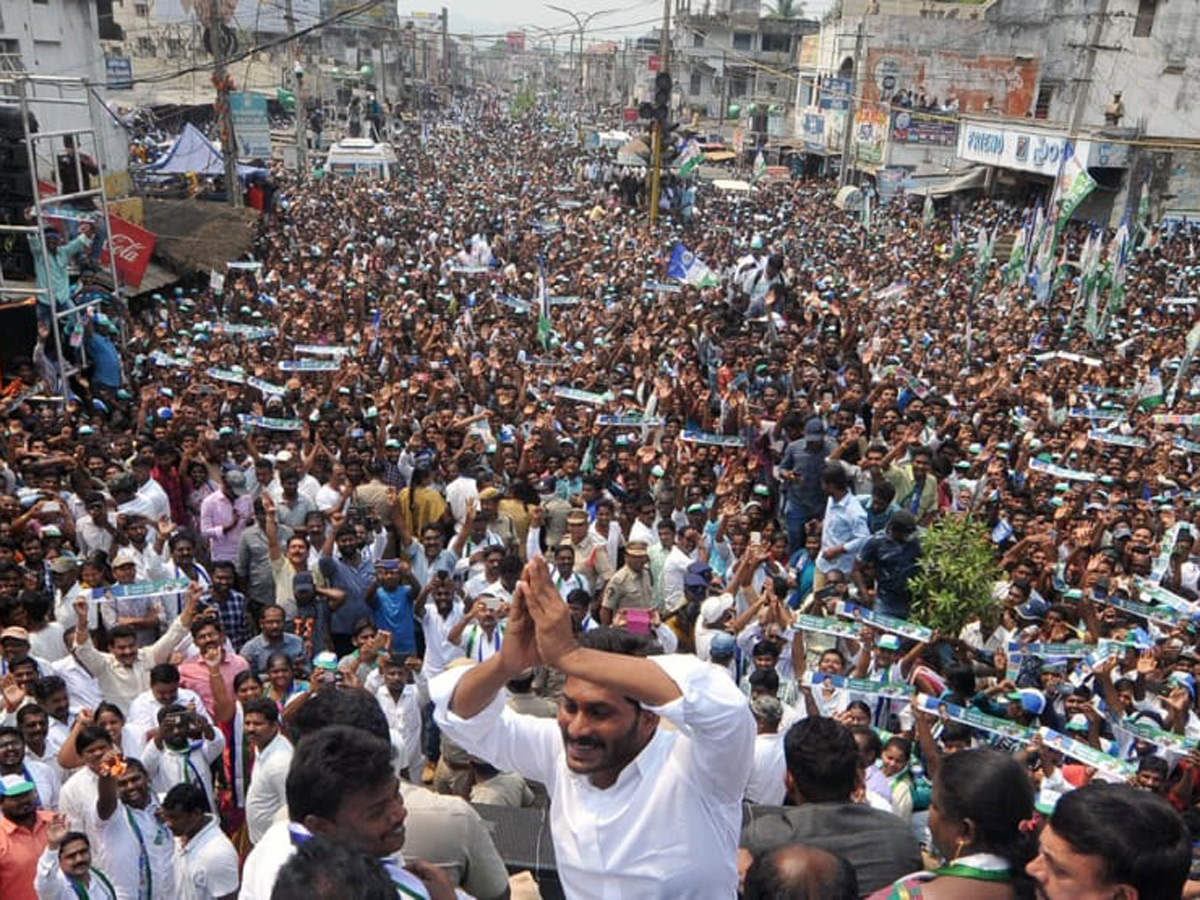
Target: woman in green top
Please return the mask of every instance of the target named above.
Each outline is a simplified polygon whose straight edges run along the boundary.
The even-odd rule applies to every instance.
[[[1032,828],[1034,788],[1026,772],[1011,755],[990,749],[978,749],[949,754],[942,761],[933,787],[929,826],[935,851],[947,862],[934,870],[915,873],[872,895],[871,900],[1027,900],[1034,896],[1033,884],[1023,869],[1035,853],[1036,841]]]

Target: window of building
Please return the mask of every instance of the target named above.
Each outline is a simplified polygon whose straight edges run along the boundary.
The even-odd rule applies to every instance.
[[[785,34],[778,34],[764,33],[762,37],[762,51],[776,53],[789,53],[791,49],[791,35]]]
[[[142,18],[148,18],[149,14],[149,6],[145,3],[136,3],[134,7],[135,16]]]
[[[1147,37],[1151,35],[1158,0],[1139,0],[1133,31],[1133,37]]]
[[[746,51],[753,50],[754,40],[754,36],[752,32],[735,32],[733,35],[732,45],[734,50],[742,50]]]
[[[705,44],[705,33],[700,31],[693,32],[693,48],[703,48]]]
[[[139,36],[136,45],[138,54],[144,56],[155,56],[155,49],[153,39],[147,36]]]
[[[1044,84],[1039,87],[1039,89],[1035,104],[1034,118],[1041,119],[1048,119],[1051,105],[1055,88],[1051,85]]]
[[[698,73],[693,73],[690,75],[689,86],[689,94],[694,95],[692,96],[699,95],[702,91],[702,76]]]
[[[748,92],[748,79],[743,75],[731,75],[729,82],[729,94],[731,98],[738,98],[746,96]]]

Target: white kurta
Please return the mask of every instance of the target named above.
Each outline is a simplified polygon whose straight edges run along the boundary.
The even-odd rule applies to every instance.
[[[449,701],[466,668],[447,671],[429,684],[437,722],[456,743],[505,771],[513,771],[546,785],[551,798],[550,812],[558,872],[566,894],[576,900],[658,900],[667,884],[672,898],[734,898],[737,890],[736,851],[742,815],[740,805],[750,774],[756,728],[745,698],[724,672],[691,656],[650,657],[678,684],[684,696],[654,711],[676,727],[673,731],[662,728],[608,789],[601,790],[567,768],[561,735],[556,721],[520,715],[507,708],[504,690],[478,715],[467,721],[449,711]]]

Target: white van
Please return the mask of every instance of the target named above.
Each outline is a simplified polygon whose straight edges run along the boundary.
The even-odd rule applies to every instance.
[[[345,138],[331,145],[325,167],[330,174],[356,176],[365,176],[375,179],[389,179],[397,163],[397,158],[391,146],[385,143],[378,143],[368,138]]]

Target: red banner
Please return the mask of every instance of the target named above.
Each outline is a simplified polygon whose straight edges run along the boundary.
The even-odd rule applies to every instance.
[[[111,214],[109,215],[111,245],[116,256],[115,267],[119,277],[125,285],[137,288],[141,282],[151,257],[156,238],[154,234],[126,220]],[[101,262],[108,265],[108,250],[107,245],[102,253]]]
[[[648,58],[648,70],[655,72],[659,71],[661,62],[659,56],[651,54]]]

